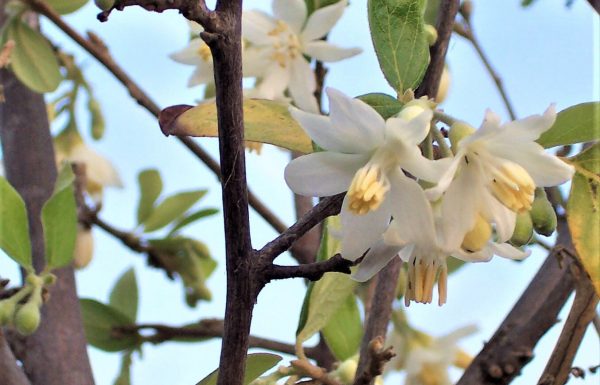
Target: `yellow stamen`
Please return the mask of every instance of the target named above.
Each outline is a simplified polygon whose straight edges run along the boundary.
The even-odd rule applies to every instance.
[[[438,294],[439,298],[438,302],[440,306],[446,302],[446,292],[447,268],[445,263],[438,259],[428,261],[418,258],[412,257],[408,265],[408,280],[405,292],[405,305],[408,306],[412,300],[419,303],[431,303],[433,296],[433,287],[435,284],[435,279],[439,272]]]
[[[465,369],[469,366],[473,359],[473,357],[464,351],[460,349],[459,349],[456,354],[455,358],[454,359],[453,365],[459,368]]]
[[[446,263],[443,263],[441,267],[439,276],[438,281],[438,305],[441,306],[446,303],[447,299],[447,278],[448,272]]]
[[[198,50],[198,51],[199,56],[201,57],[203,61],[207,62],[211,59],[212,55],[209,47],[206,44],[202,44]]]
[[[268,32],[268,35],[271,36],[276,36],[285,32],[288,30],[288,27],[286,23],[281,20],[277,20],[275,28]]]
[[[494,176],[490,187],[492,192],[498,200],[508,208],[518,213],[530,210],[534,198],[535,184],[531,177],[525,169],[516,163],[510,162],[504,162],[501,166],[494,171]]]
[[[474,227],[466,234],[463,240],[461,247],[465,250],[469,252],[473,252],[480,251],[487,243],[490,238],[492,233],[492,229],[490,224],[478,213],[477,216]]]
[[[445,369],[442,365],[433,363],[424,363],[418,375],[419,383],[423,385],[438,385],[443,384],[447,382],[447,375]]]
[[[390,187],[387,179],[384,173],[378,165],[368,164],[357,171],[355,175],[348,191],[349,203],[349,210],[358,215],[363,215],[378,208],[384,200],[386,194]]]

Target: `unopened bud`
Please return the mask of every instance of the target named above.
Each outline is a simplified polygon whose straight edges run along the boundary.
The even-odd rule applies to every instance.
[[[13,317],[13,316],[15,309],[15,302],[10,300],[11,299],[6,299],[1,301],[0,302],[0,326],[3,326],[8,324]]]
[[[115,1],[113,0],[94,0],[95,3],[97,7],[104,11],[106,11],[112,8],[114,4]]]
[[[462,16],[467,20],[469,20],[473,11],[473,2],[470,0],[464,0],[461,4],[459,10]]]
[[[451,83],[451,78],[450,73],[447,67],[445,65],[442,73],[438,90],[435,100],[437,101],[435,102],[441,103],[445,100]]]
[[[337,376],[342,383],[346,385],[351,385],[354,381],[355,376],[358,365],[358,362],[354,359],[351,358],[342,362],[336,371]]]
[[[404,105],[404,106],[397,116],[402,119],[409,121],[415,118],[419,115],[426,110],[430,110],[431,108],[430,104],[427,100],[423,99],[414,99],[408,103]]]
[[[30,335],[38,329],[40,322],[40,311],[37,303],[31,302],[27,302],[26,304],[20,307],[17,311],[15,315],[14,323],[16,328],[19,333],[26,336]]]
[[[490,238],[492,233],[492,228],[489,222],[485,220],[482,216],[478,214],[474,227],[465,235],[463,242],[461,247],[465,250],[469,252],[476,252],[481,250],[486,245]]]
[[[537,233],[545,236],[549,236],[555,231],[557,224],[557,217],[553,207],[549,201],[543,188],[538,188],[535,192],[535,196],[530,213],[533,227]]]
[[[448,134],[451,143],[452,149],[456,154],[458,146],[461,140],[468,136],[469,136],[475,132],[475,128],[464,122],[455,122],[451,127]]]
[[[512,236],[510,240],[510,243],[515,246],[522,246],[529,243],[532,239],[533,235],[533,226],[531,217],[529,212],[527,211],[517,214],[515,228]]]
[[[93,237],[92,233],[90,229],[79,228],[77,232],[76,240],[74,250],[73,264],[76,269],[81,269],[87,266],[90,262],[93,256],[93,252],[94,246]]]
[[[424,28],[429,46],[433,46],[436,42],[438,38],[438,34],[436,28],[432,25],[428,24],[425,24],[425,28]]]

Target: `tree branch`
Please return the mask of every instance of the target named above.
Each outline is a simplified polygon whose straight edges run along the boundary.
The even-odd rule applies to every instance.
[[[570,373],[574,358],[588,326],[592,321],[595,316],[595,309],[599,300],[591,283],[582,267],[577,263],[571,263],[571,273],[575,279],[576,293],[574,301],[570,312],[557,343],[540,379],[537,385],[547,385],[562,384],[566,383]]]
[[[558,314],[570,295],[574,287],[574,280],[569,267],[574,261],[569,252],[563,247],[555,247],[518,301],[499,327],[494,335],[465,371],[457,385],[509,384],[520,372],[521,368],[533,358],[533,349],[539,340],[556,322]],[[568,248],[572,247],[569,231],[564,220],[559,222],[559,234],[557,244],[564,245]]]
[[[196,21],[202,24],[205,28],[210,29],[214,28],[215,20],[213,12],[208,9],[204,0],[121,0],[116,0],[113,6],[109,9],[98,14],[98,19],[103,22],[108,20],[110,14],[114,9],[121,11],[125,8],[131,6],[138,6],[152,12],[156,12],[160,13],[166,10],[177,10],[188,19]]]
[[[326,260],[307,264],[303,264],[296,266],[284,266],[272,264],[262,271],[263,279],[267,282],[274,279],[305,278],[314,281],[319,280],[326,272],[337,272],[350,274],[350,267],[354,265],[354,262],[342,258],[340,253]]]
[[[22,368],[17,364],[17,360],[13,354],[5,338],[1,327],[0,329],[0,384],[5,385],[31,385],[31,384],[25,375]]]
[[[103,41],[92,32],[88,32],[88,38],[83,37],[69,25],[50,7],[43,0],[27,0],[34,10],[47,18],[73,40],[101,63],[109,72],[113,74],[126,89],[134,100],[158,119],[161,109],[121,67],[115,62]],[[214,159],[191,138],[187,137],[176,137],[185,146],[215,174],[220,182],[221,179],[220,164]],[[255,211],[260,215],[279,233],[283,232],[288,227],[254,194],[248,191],[248,201]]]

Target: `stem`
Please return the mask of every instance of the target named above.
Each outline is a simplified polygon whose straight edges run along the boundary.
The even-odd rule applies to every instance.
[[[516,115],[509,99],[501,78],[493,68],[487,56],[475,36],[470,19],[464,19],[465,25],[463,26],[457,23],[454,27],[454,31],[461,36],[467,39],[473,46],[489,74],[492,78],[507,110],[512,121],[516,119]]]
[[[434,123],[431,127],[431,131],[430,131],[433,135],[434,140],[435,140],[438,145],[438,147],[443,158],[444,157],[453,157],[453,153],[451,149],[449,148],[447,143],[444,137],[441,132]]]
[[[25,375],[21,367],[17,364],[17,360],[14,356],[5,338],[1,327],[0,329],[0,384],[7,385],[31,385],[31,384]]]

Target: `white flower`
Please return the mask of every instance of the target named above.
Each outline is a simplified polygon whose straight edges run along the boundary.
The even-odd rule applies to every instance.
[[[414,200],[424,199],[421,187],[413,180],[404,175],[402,168],[416,177],[431,181],[437,180],[443,172],[443,162],[428,160],[421,155],[418,145],[427,135],[432,114],[431,110],[421,108],[419,114],[410,120],[395,116],[386,121],[372,108],[360,100],[350,98],[329,87],[326,92],[329,98],[330,116],[317,115],[290,108],[291,113],[317,145],[325,150],[300,157],[292,161],[285,170],[285,179],[290,188],[298,194],[308,196],[328,196],[347,191],[340,214],[342,226],[341,243],[341,253],[344,258],[354,260],[361,256],[371,245],[378,241],[389,224],[392,215],[402,221],[419,220],[421,213],[413,208],[419,205]],[[414,115],[414,108],[409,108],[409,115]]]
[[[284,91],[288,89],[296,105],[304,111],[318,112],[317,102],[313,94],[316,88],[316,81],[308,61],[303,57],[306,55],[320,61],[329,62],[338,61],[358,54],[362,51],[356,48],[348,49],[340,48],[321,39],[330,31],[342,15],[348,0],[342,0],[334,4],[318,9],[307,18],[307,9],[304,0],[274,0],[272,5],[274,17],[259,11],[248,11],[243,13],[243,35],[253,47],[249,51],[248,60],[243,64],[247,67],[244,71],[260,78],[257,88],[260,95],[268,99],[278,99],[284,97]]]
[[[87,183],[86,188],[95,201],[101,201],[102,195],[102,191],[104,187],[122,187],[123,185],[116,169],[108,159],[102,156],[86,145],[76,131],[70,131],[59,134],[55,139],[56,161],[59,165],[64,161],[80,163],[85,165]]]
[[[191,39],[189,44],[183,49],[170,55],[170,58],[182,64],[197,66],[188,82],[188,87],[192,87],[201,84],[214,83],[214,78],[213,61],[211,52],[209,47],[199,35],[203,30],[202,26],[194,22],[188,22],[191,33],[194,37]]]
[[[486,221],[494,223],[499,243],[509,240],[515,227],[516,213],[529,210],[534,197],[534,190],[537,185],[543,187],[561,184],[572,177],[574,169],[555,156],[545,153],[543,148],[534,141],[552,126],[556,117],[555,110],[552,105],[543,115],[537,115],[500,125],[500,118],[489,110],[480,129],[460,141],[451,166],[440,180],[437,186],[427,191],[428,197],[432,200],[438,199],[443,193],[442,212],[442,224],[449,243],[455,243],[463,238],[465,234],[472,230],[480,216]]]
[[[492,240],[490,224],[480,218],[475,227],[483,227],[483,231],[477,231],[469,234],[465,237],[468,241],[480,244],[480,249],[474,253],[463,249],[464,239],[452,244],[447,242],[449,238],[443,235],[442,218],[438,215],[434,215],[434,211],[422,190],[415,190],[410,192],[412,196],[411,207],[399,208],[405,212],[420,213],[412,216],[409,221],[402,219],[398,220],[394,219],[383,236],[383,242],[378,242],[370,249],[352,277],[359,281],[366,281],[389,263],[397,255],[408,264],[408,276],[404,296],[406,307],[412,301],[423,303],[432,303],[433,289],[437,276],[438,286],[438,305],[443,305],[447,299],[447,257],[451,256],[467,262],[480,262],[489,261],[494,254],[511,259],[522,259],[528,256],[530,252],[523,252],[506,243],[499,244]]]

